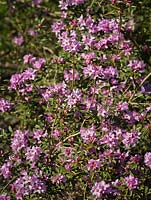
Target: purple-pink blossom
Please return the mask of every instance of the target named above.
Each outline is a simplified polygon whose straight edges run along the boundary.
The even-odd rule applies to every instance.
[[[98,29],[98,31],[103,31],[104,33],[108,33],[112,32],[117,31],[119,26],[117,22],[113,19],[103,19],[101,20],[100,20],[97,27]]]
[[[117,106],[117,110],[120,111],[124,111],[128,110],[128,103],[126,102],[119,102]]]
[[[24,64],[30,63],[30,59],[32,58],[32,54],[26,54],[23,56],[23,60]]]
[[[29,132],[26,130],[23,132],[20,130],[16,130],[14,135],[11,140],[11,147],[14,152],[14,153],[18,153],[21,149],[25,149],[27,146],[27,144]]]
[[[93,64],[91,64],[87,65],[87,66],[83,68],[83,73],[85,77],[90,77],[94,79],[96,79],[98,76],[99,78],[99,76],[102,72],[102,66],[98,66]]]
[[[102,182],[96,182],[94,186],[93,186],[91,191],[93,196],[97,197],[98,198],[99,198],[106,194],[110,192],[111,191],[110,187],[111,188],[110,184],[109,184],[104,181],[100,181]]]
[[[58,184],[65,181],[66,180],[64,175],[60,174],[59,174],[55,176],[53,176],[52,175],[51,180],[53,184]]]
[[[103,78],[108,79],[114,78],[118,76],[118,71],[115,67],[111,66],[109,66],[104,69],[102,69],[102,74]]]
[[[40,144],[41,142],[41,140],[42,138],[47,136],[48,134],[46,130],[45,132],[39,129],[38,129],[36,130],[32,133],[33,138],[37,139]]]
[[[64,78],[66,81],[70,81],[79,80],[80,79],[80,75],[79,74],[75,69],[71,68],[70,69],[66,69],[64,72]]]
[[[68,10],[66,9],[70,6],[77,6],[84,3],[86,0],[60,0],[59,2],[59,6],[61,9],[62,10]]]
[[[56,35],[57,36],[61,31],[65,30],[65,24],[62,22],[54,22],[52,26],[52,33],[53,31]]]
[[[73,30],[69,32],[65,31],[63,31],[58,37],[60,43],[62,48],[66,51],[70,52],[70,53],[74,54],[80,51],[81,47],[81,45],[80,41],[78,41],[77,35],[76,31]]]
[[[41,69],[46,62],[47,61],[43,58],[38,58],[35,60],[36,61],[32,63],[33,68],[37,69]]]
[[[95,127],[93,126],[90,128],[81,128],[80,130],[81,138],[83,139],[84,143],[90,143],[95,141],[96,139],[96,134]]]
[[[12,173],[11,173],[10,169],[11,171],[11,164],[8,160],[6,163],[4,163],[0,169],[1,172],[4,178],[5,179],[10,178]]]
[[[96,159],[91,159],[88,161],[88,165],[87,163],[86,168],[89,170],[87,171],[92,171],[96,170],[100,168],[101,164],[99,159],[95,160]]]
[[[21,35],[19,36],[15,36],[13,40],[13,41],[16,45],[21,46],[23,44],[24,40],[23,36]]]
[[[89,53],[85,54],[87,53],[82,53],[81,55],[84,60],[85,60],[86,64],[90,64],[95,57],[96,59],[96,54],[93,52]]]
[[[12,183],[12,190],[16,190],[15,191],[16,200],[23,200],[26,195],[29,195],[35,193],[39,193],[37,194],[44,193],[46,191],[46,187],[45,182],[41,180],[38,176],[34,174],[30,176],[28,175],[26,171],[20,176],[20,177],[15,180],[16,181]]]
[[[32,28],[31,27],[28,31],[29,35],[33,37],[37,35],[37,32]]]
[[[31,68],[27,68],[25,71],[19,74],[15,74],[11,76],[9,89],[15,89],[15,90],[19,87],[23,87],[26,81],[29,80],[34,80],[36,76],[36,70]]]
[[[24,54],[23,60],[25,64],[31,64],[33,68],[38,69],[38,70],[42,68],[46,62],[46,59],[45,58],[41,58],[32,56],[32,54],[26,54],[25,56]]]
[[[138,178],[133,177],[135,176],[130,175],[126,177],[125,176],[124,180],[127,186],[130,190],[136,189],[139,183]]]
[[[80,89],[72,89],[74,90],[70,93],[72,94],[67,95],[67,103],[69,107],[73,107],[74,106],[79,102],[82,100],[82,93]]]
[[[26,159],[30,161],[32,163],[36,163],[39,158],[39,157],[42,152],[41,148],[37,146],[33,146],[31,147],[27,147],[26,150],[26,154],[25,152]]]
[[[122,134],[122,141],[123,143],[126,147],[127,148],[131,146],[135,146],[139,139],[140,139],[140,135],[141,133],[140,132],[136,130],[133,130],[129,132],[127,131]]]
[[[143,62],[145,61],[135,60],[130,60],[128,66],[132,68],[132,70],[136,71],[143,72],[146,66],[147,65]]]
[[[13,104],[11,103],[7,100],[3,98],[0,98],[0,112],[5,112],[10,111],[11,108]]]
[[[118,134],[116,132],[112,131],[108,133],[107,133],[99,140],[99,144],[102,144],[100,145],[104,144],[110,147],[111,148],[116,147],[118,145],[119,139]]]
[[[51,134],[51,135],[54,139],[59,140],[60,136],[62,135],[62,131],[61,131],[57,129],[55,129]]]
[[[144,157],[144,161],[145,165],[149,167],[151,170],[151,152],[146,152]]]
[[[71,147],[65,147],[64,152],[65,156],[70,157],[71,157],[73,150],[73,148]]]
[[[8,194],[3,194],[1,195],[0,196],[0,200],[10,200],[10,196],[6,195]]]

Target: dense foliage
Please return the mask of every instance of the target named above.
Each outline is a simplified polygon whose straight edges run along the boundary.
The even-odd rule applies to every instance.
[[[77,200],[108,199],[126,200],[151,199],[151,189],[150,185],[151,177],[151,97],[150,42],[151,38],[149,29],[150,21],[142,21],[142,12],[146,13],[145,18],[150,11],[149,1],[111,0],[106,1],[88,0],[62,0],[55,2],[38,0],[26,1],[2,1],[0,13],[6,23],[0,23],[3,33],[0,41],[1,45],[0,53],[3,57],[1,64],[17,66],[16,73],[10,75],[5,84],[6,77],[3,69],[2,74],[3,85],[1,88],[0,109],[1,126],[0,133],[0,170],[1,192],[0,200],[15,199],[19,200],[26,199],[73,199]]]

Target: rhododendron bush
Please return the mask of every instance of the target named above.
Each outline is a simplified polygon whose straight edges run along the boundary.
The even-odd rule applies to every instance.
[[[13,36],[12,42],[19,56],[18,61],[22,67],[16,73],[12,74],[3,94],[0,99],[0,114],[6,121],[15,120],[15,124],[2,127],[0,135],[2,146],[0,153],[0,171],[1,189],[0,200],[19,199],[73,199],[77,200],[108,199],[126,200],[143,199],[151,199],[151,190],[150,186],[151,176],[151,86],[150,78],[151,74],[149,61],[143,58],[142,51],[149,55],[150,47],[144,44],[140,46],[135,39],[136,23],[134,19],[137,3],[126,0],[121,1],[115,0],[102,1],[88,0],[59,0],[58,9],[52,23],[48,23],[49,13],[49,1],[35,0],[28,2],[33,12],[45,12],[45,19],[39,23],[47,22],[41,27],[35,24],[35,29],[31,28],[25,33],[20,31]],[[49,37],[57,41],[53,51],[49,45]],[[36,23],[36,20],[31,19],[31,23]]]

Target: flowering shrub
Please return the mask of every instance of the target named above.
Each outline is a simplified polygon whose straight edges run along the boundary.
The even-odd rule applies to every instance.
[[[146,89],[145,85],[150,83],[150,67],[139,55],[139,49],[130,36],[135,28],[135,22],[129,23],[136,6],[130,1],[112,1],[104,2],[84,0],[59,0],[60,16],[50,27],[57,39],[60,47],[57,55],[35,55],[29,51],[22,56],[22,61],[25,69],[18,73],[12,75],[8,86],[9,100],[2,98],[0,102],[0,112],[7,117],[12,114],[17,120],[17,126],[5,130],[1,129],[1,138],[7,139],[9,146],[9,151],[1,150],[1,178],[2,186],[0,199],[75,199],[135,199],[150,198],[151,189],[149,185],[151,164],[150,131],[151,114],[150,95],[150,87]],[[21,36],[16,36],[13,41],[20,48],[25,42]],[[33,6],[38,7],[43,5],[43,1],[33,1]],[[37,33],[30,30],[30,35],[37,38]]]

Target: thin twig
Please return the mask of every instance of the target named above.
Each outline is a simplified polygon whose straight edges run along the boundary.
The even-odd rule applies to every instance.
[[[4,191],[9,185],[11,183],[18,177],[16,176],[14,177],[12,177],[14,178],[10,180],[5,186],[6,187],[2,187],[4,188],[1,190],[1,195]]]
[[[139,86],[139,87],[143,85],[146,80],[151,76],[151,71],[142,81]]]

